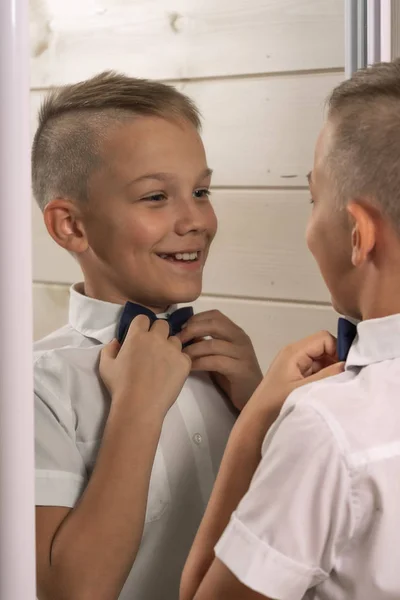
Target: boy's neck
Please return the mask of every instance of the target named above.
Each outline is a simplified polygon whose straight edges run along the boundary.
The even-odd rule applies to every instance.
[[[389,273],[379,275],[379,281],[372,281],[363,291],[360,298],[360,310],[363,320],[382,318],[396,314],[400,314],[400,266],[399,269],[399,275],[395,276]]]
[[[129,298],[120,293],[108,291],[102,291],[96,290],[96,293],[93,289],[86,281],[83,285],[78,286],[77,291],[90,298],[109,303],[124,306],[129,301],[141,305],[157,314],[163,314],[167,312],[171,304],[159,306],[156,305],[150,306],[149,303],[145,303],[134,298]]]

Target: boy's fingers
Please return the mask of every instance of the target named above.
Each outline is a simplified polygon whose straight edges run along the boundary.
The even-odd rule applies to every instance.
[[[177,336],[172,336],[168,338],[170,343],[171,344],[175,346],[180,350],[182,350],[182,344],[180,340]]]
[[[218,310],[214,309],[212,310],[205,311],[194,314],[189,320],[187,324],[197,323],[203,321],[216,320],[225,322],[229,324],[236,325],[229,318]]]
[[[106,357],[111,359],[115,359],[117,356],[121,347],[117,339],[113,339],[111,342],[104,346],[101,352],[102,359],[104,357]]]
[[[199,371],[214,372],[227,376],[237,373],[235,369],[237,362],[233,359],[222,356],[206,356],[192,360],[192,372]]]
[[[326,331],[321,331],[308,338],[306,346],[307,350],[310,357],[318,357],[324,355],[329,355],[333,356],[336,352],[336,339],[330,332]]]
[[[306,372],[311,367],[313,362],[324,357],[332,356],[333,358],[336,354],[336,339],[328,332],[322,331],[295,345],[295,358],[297,354],[296,361],[301,372]]]
[[[311,383],[330,377],[337,375],[343,372],[345,364],[344,362],[339,362],[325,368],[305,379],[300,384],[306,384]]]
[[[307,370],[303,374],[304,377],[307,377],[316,374],[330,366],[336,365],[338,362],[337,356],[333,357],[328,355],[324,355],[324,356],[312,362]]]
[[[202,320],[191,322],[189,321],[185,328],[178,334],[183,344],[196,338],[212,337],[219,340],[233,341],[237,338],[239,329],[236,326],[227,320],[207,319],[202,319]]]
[[[164,319],[157,319],[153,324],[151,327],[150,331],[151,331],[164,338],[168,338],[170,333],[170,328],[168,322]]]
[[[130,324],[125,340],[128,340],[135,336],[139,332],[144,332],[149,331],[150,325],[151,325],[150,320],[146,315],[139,315],[134,318]]]
[[[210,340],[201,340],[185,348],[185,353],[193,360],[208,356],[222,355],[229,358],[236,359],[241,358],[234,344],[222,340],[212,339]]]

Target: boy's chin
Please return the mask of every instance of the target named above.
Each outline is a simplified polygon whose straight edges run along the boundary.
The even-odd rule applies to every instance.
[[[202,287],[201,282],[195,282],[197,283],[191,282],[191,284],[185,285],[177,285],[165,290],[165,294],[159,294],[165,297],[169,301],[168,304],[170,305],[183,304],[187,304],[192,303],[197,300],[200,296],[202,292]]]
[[[348,307],[343,303],[341,303],[332,297],[331,298],[332,307],[335,311],[339,315],[348,319],[356,324],[360,319],[359,313],[352,308]]]
[[[178,294],[170,299],[169,305],[180,305],[189,304],[194,302],[200,297],[201,293],[201,291],[197,292],[185,293]]]

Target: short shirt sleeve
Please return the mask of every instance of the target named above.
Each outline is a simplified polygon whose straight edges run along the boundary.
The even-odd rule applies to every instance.
[[[216,555],[235,575],[246,586],[268,597],[280,600],[300,600],[308,590],[328,578],[340,550],[348,540],[351,527],[351,484],[348,470],[336,440],[328,426],[318,412],[310,405],[301,403],[294,406],[264,443],[262,459],[247,493],[241,502],[216,547]]]
[[[36,506],[58,506],[73,507],[82,493],[87,481],[85,464],[75,442],[75,430],[74,417],[70,402],[62,391],[62,385],[57,386],[53,385],[55,376],[46,377],[46,369],[35,369],[35,488]]]

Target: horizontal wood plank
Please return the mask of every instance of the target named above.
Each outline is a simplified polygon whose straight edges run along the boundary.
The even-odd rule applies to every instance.
[[[251,338],[263,369],[267,369],[279,349],[289,343],[323,329],[335,332],[337,318],[332,308],[324,307],[285,303],[212,298],[204,296],[195,303],[196,312],[218,309],[225,314],[245,330]],[[69,291],[67,286],[35,284],[33,288],[34,310],[34,338],[37,340],[67,323],[68,319],[68,305]]]
[[[204,293],[231,296],[245,296],[253,298],[279,299],[329,302],[329,296],[314,260],[306,246],[305,237],[306,225],[311,211],[308,191],[260,191],[231,191],[214,191],[213,200],[219,223],[219,231],[213,244],[204,276]]]
[[[330,92],[345,76],[341,73],[326,73],[305,75],[290,75],[268,78],[255,78],[182,84],[178,86],[197,102],[204,117],[203,137],[210,165],[215,169],[214,184],[223,187],[239,186],[244,187],[295,187],[307,185],[306,175],[312,166],[315,141],[323,122],[325,101]]]
[[[103,0],[99,2],[92,0],[31,0],[31,60],[32,86],[38,88],[68,83],[86,78],[105,69],[116,69],[134,76],[161,79],[184,79],[316,69],[340,68],[344,66],[344,1],[336,0],[211,0]]]

